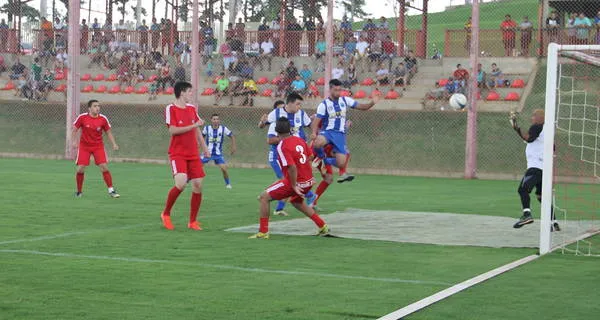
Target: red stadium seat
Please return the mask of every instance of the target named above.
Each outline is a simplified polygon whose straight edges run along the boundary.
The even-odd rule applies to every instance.
[[[271,97],[273,92],[271,89],[265,89],[261,94],[261,96],[266,97]]]
[[[81,81],[90,81],[92,77],[91,74],[87,73],[89,74],[85,74],[81,76]]]
[[[382,95],[381,91],[380,91],[377,89],[376,89],[372,91],[370,95],[371,99],[372,98],[375,96],[380,96]]]
[[[398,99],[400,97],[399,93],[392,89],[387,92],[385,96],[385,99]]]
[[[343,97],[348,97],[352,96],[352,93],[350,91],[346,90],[342,90],[340,94]]]
[[[364,79],[361,83],[361,85],[368,86],[373,85],[375,82],[372,78],[368,77]]]
[[[525,83],[523,79],[516,79],[512,82],[511,87],[512,88],[523,88],[525,87]]]
[[[500,96],[497,92],[493,91],[490,91],[487,96],[486,99],[488,101],[496,101],[500,100]]]
[[[170,95],[174,93],[174,89],[173,87],[170,87],[166,88],[164,92],[163,93],[163,94],[167,94]]]
[[[7,82],[6,85],[0,90],[14,90],[15,88],[15,84],[11,81]]]
[[[450,81],[446,78],[441,78],[443,79],[439,79],[438,82],[439,86],[442,87],[446,85],[448,85],[446,84]]]
[[[148,79],[147,82],[153,82],[159,77],[155,74],[151,75]]]
[[[324,77],[321,77],[317,79],[316,84],[316,85],[321,86],[325,84],[325,80]]]
[[[107,81],[116,81],[118,78],[117,74],[110,74],[108,78],[107,77]]]
[[[279,76],[275,77],[273,80],[272,78],[271,84],[272,84],[276,85],[280,83],[283,79],[281,76]]]
[[[67,85],[63,83],[63,84],[58,85],[54,90],[57,92],[65,92],[67,88]]]
[[[85,85],[87,86],[83,87],[81,91],[85,93],[88,93],[94,91],[93,85]]]
[[[132,86],[127,86],[129,87],[126,87],[124,91],[122,92],[126,94],[130,94],[134,92],[135,90],[136,89]]]
[[[148,87],[146,86],[142,86],[135,91],[138,94],[144,94],[148,93]]]
[[[354,94],[354,98],[359,99],[367,98],[366,97],[367,95],[365,91],[363,90],[359,90]]]
[[[509,92],[505,98],[506,101],[519,101],[520,99],[520,95],[516,92]]]
[[[214,77],[212,83],[214,84],[218,83],[216,82],[222,78],[223,77],[219,76],[215,76],[217,77]]]
[[[104,74],[97,74],[93,79],[93,81],[103,81],[105,78]]]
[[[257,82],[257,84],[262,85],[267,84],[269,81],[267,77],[260,77]]]
[[[203,96],[209,96],[213,94],[214,94],[215,90],[214,88],[205,88],[201,94]]]
[[[114,85],[116,86],[111,87],[109,91],[108,92],[112,94],[120,93],[121,91],[121,89],[119,85]]]
[[[107,87],[104,85],[100,85],[99,87],[95,89],[95,92],[98,93],[105,93],[107,91]]]
[[[61,81],[66,79],[66,75],[63,73],[57,73],[54,79],[57,81]]]

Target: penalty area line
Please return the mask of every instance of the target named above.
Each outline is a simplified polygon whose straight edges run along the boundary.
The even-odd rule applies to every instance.
[[[324,272],[297,271],[291,270],[266,269],[249,267],[243,267],[227,265],[222,265],[168,260],[127,257],[106,256],[98,255],[85,255],[57,252],[48,252],[32,250],[23,250],[1,249],[0,253],[7,253],[22,254],[83,259],[104,260],[134,263],[164,264],[184,266],[201,267],[223,270],[230,270],[257,273],[265,273],[287,275],[295,275],[344,279],[349,280],[358,280],[389,283],[399,283],[434,286],[445,286],[452,285],[449,283],[437,281],[418,280],[391,278],[384,278],[363,276],[359,276],[336,274]]]
[[[423,299],[381,317],[377,320],[398,320],[442,300],[447,298],[468,288],[483,282],[534,260],[540,257],[539,255],[530,255],[497,268],[484,273],[455,285]]]

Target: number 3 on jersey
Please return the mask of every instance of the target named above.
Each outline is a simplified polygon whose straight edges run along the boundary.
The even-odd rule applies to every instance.
[[[304,153],[305,150],[304,150],[303,146],[299,145],[297,145],[295,149],[296,149],[296,151],[300,153],[301,156],[299,160],[301,164],[305,164],[307,159],[306,155]]]

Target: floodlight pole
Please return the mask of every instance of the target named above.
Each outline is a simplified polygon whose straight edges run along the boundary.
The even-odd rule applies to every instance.
[[[464,175],[465,179],[475,179],[477,171],[477,96],[478,90],[477,73],[478,75],[477,67],[479,60],[479,19],[480,15],[479,8],[479,1],[474,1],[472,5],[472,33],[470,51],[470,57],[471,73],[469,79],[469,90],[468,94],[469,105],[467,119],[467,123],[465,155],[465,170]]]
[[[69,1],[68,37],[68,67],[69,67],[67,83],[66,127],[65,156],[66,159],[74,159],[76,154],[75,148],[72,145],[73,140],[72,129],[75,118],[80,109],[80,58],[80,32],[78,23],[80,16],[80,1]]]
[[[325,73],[324,77],[325,81],[324,88],[324,96],[325,98],[329,97],[329,82],[331,79],[332,74],[333,52],[333,41],[334,43],[333,34],[333,23],[334,25],[333,16],[333,12],[334,0],[328,0],[327,7],[327,12],[326,35],[325,33],[327,48],[325,58]]]
[[[199,34],[199,0],[193,0],[192,17],[192,29],[191,60],[191,80],[193,91],[192,103],[199,108],[198,103],[199,77],[199,62],[200,58],[199,53],[200,43]]]

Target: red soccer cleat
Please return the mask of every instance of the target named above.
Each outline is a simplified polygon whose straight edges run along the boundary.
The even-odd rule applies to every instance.
[[[169,230],[174,230],[174,227],[171,221],[170,216],[166,215],[164,214],[165,213],[161,214],[161,219],[164,227]]]
[[[198,231],[202,230],[202,229],[199,222],[197,221],[193,221],[195,222],[188,223],[188,228],[194,230]]]

